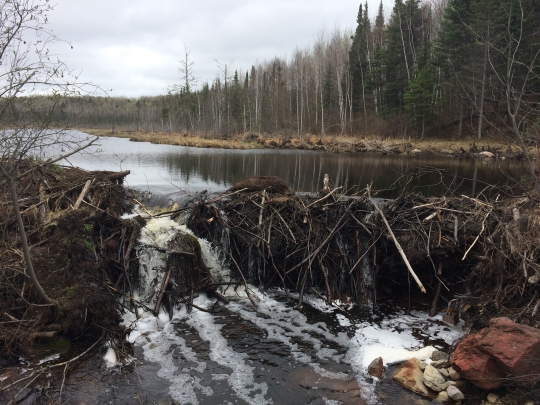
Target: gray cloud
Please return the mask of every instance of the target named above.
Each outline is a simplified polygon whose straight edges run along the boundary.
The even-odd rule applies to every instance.
[[[196,1],[174,0],[58,0],[57,6],[50,16],[50,28],[61,38],[73,45],[73,49],[67,44],[58,43],[52,50],[73,69],[78,72],[82,71],[81,78],[99,85],[104,89],[112,89],[111,96],[134,96],[163,94],[170,85],[179,81],[178,60],[183,57],[184,43],[191,51],[190,58],[194,63],[194,74],[201,81],[211,81],[219,72],[216,60],[222,63],[232,63],[232,68],[245,71],[258,61],[268,60],[275,56],[289,57],[296,47],[304,48],[309,45],[320,30],[332,31],[335,27],[355,29],[359,0],[202,0]],[[370,15],[374,17],[380,0],[369,0]],[[388,14],[393,0],[383,0]]]

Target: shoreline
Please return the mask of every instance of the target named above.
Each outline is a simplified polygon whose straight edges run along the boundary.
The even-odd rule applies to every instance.
[[[465,158],[483,158],[520,159],[524,157],[523,153],[520,148],[512,145],[506,139],[486,138],[479,140],[466,138],[458,140],[448,139],[383,139],[379,137],[372,137],[364,138],[349,136],[329,136],[305,135],[300,138],[296,137],[286,137],[280,134],[247,134],[235,135],[228,139],[205,137],[198,134],[156,133],[128,131],[117,131],[113,132],[109,129],[95,129],[81,128],[80,131],[96,136],[126,138],[133,142],[146,142],[190,147],[251,150],[261,149],[306,150],[324,151],[334,153],[367,153],[417,155],[428,155]],[[536,161],[536,151],[534,147],[529,147],[529,156]]]

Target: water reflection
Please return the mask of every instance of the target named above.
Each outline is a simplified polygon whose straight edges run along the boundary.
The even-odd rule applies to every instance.
[[[521,168],[519,163],[508,161],[496,163],[491,160],[462,160],[454,158],[360,154],[331,154],[322,152],[269,150],[253,151],[190,148],[177,146],[131,142],[126,139],[112,138],[102,138],[90,152],[71,157],[69,163],[91,170],[131,170],[132,174],[128,178],[129,187],[148,188],[160,192],[173,192],[179,188],[194,192],[206,188],[212,191],[220,191],[250,176],[276,175],[286,180],[294,190],[312,192],[321,189],[324,174],[328,172],[335,188],[341,186],[345,189],[356,187],[363,188],[371,182],[374,189],[384,190],[382,197],[397,197],[406,186],[407,191],[415,191],[427,195],[446,195],[450,189],[469,195],[477,193],[488,185],[511,186],[516,182],[504,174],[519,175]]]

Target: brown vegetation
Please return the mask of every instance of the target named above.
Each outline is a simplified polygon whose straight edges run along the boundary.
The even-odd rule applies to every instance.
[[[104,331],[111,335],[124,332],[118,327],[119,317],[116,300],[106,286],[116,284],[122,272],[131,272],[132,266],[130,259],[134,242],[138,233],[138,224],[121,220],[119,216],[127,207],[127,194],[122,185],[122,176],[107,172],[88,172],[83,170],[52,165],[34,171],[32,175],[21,177],[19,185],[19,201],[36,275],[46,293],[57,304],[35,305],[39,301],[25,273],[25,268],[18,230],[8,192],[3,190],[0,196],[0,220],[3,232],[0,254],[2,258],[0,298],[0,338],[2,355],[24,353],[30,348],[34,339],[59,334],[75,337],[85,333],[99,335]],[[28,160],[26,169],[33,165],[34,161]]]
[[[306,135],[301,138],[293,137],[288,137],[278,134],[259,135],[255,134],[242,134],[225,139],[212,137],[195,133],[174,134],[168,133],[152,133],[128,131],[117,131],[113,133],[107,129],[90,129],[84,128],[83,132],[99,136],[127,138],[134,142],[145,142],[203,148],[242,149],[281,149],[318,150],[336,153],[359,152],[389,154],[423,154],[467,157],[465,158],[477,157],[480,151],[489,151],[500,157],[511,158],[522,158],[521,149],[511,145],[503,138],[486,138],[477,143],[470,139],[455,140],[451,139],[433,139],[425,140],[404,138],[402,139],[375,137],[329,136]],[[535,146],[531,146],[529,152],[532,157],[538,154]]]

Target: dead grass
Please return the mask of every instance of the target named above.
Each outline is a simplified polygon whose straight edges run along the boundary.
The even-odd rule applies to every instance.
[[[509,146],[515,154],[519,149],[509,144],[507,140],[496,138],[485,138],[479,141],[471,138],[457,139],[435,139],[431,138],[422,140],[418,139],[404,138],[399,139],[377,136],[360,137],[335,135],[321,137],[313,134],[306,134],[301,137],[289,137],[279,134],[266,134],[262,135],[247,133],[230,136],[226,139],[195,133],[155,133],[124,131],[117,131],[113,134],[110,129],[81,129],[87,133],[100,136],[112,136],[129,139],[135,142],[148,142],[158,144],[165,144],[204,148],[241,149],[258,149],[269,148],[292,149],[323,150],[336,153],[351,152],[398,153],[412,153],[446,155],[457,155],[465,151],[469,151],[476,145],[477,149],[495,152],[505,152]]]

